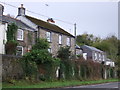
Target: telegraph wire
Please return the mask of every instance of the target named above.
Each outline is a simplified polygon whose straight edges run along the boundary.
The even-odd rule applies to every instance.
[[[28,10],[25,11],[38,15],[44,17],[49,18],[51,17],[41,14]],[[65,21],[55,18],[52,19],[68,24],[73,25],[75,24]],[[0,1],[1,4],[2,2],[2,4],[10,6],[14,8],[20,8],[18,7],[13,5],[3,2]],[[47,5],[48,7],[48,4],[44,4]]]

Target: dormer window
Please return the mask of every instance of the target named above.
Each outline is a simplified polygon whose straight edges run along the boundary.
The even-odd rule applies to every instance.
[[[17,34],[17,40],[23,40],[23,30],[22,29],[18,29]]]

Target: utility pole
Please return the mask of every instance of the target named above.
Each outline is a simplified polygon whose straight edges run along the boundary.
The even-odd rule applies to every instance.
[[[74,33],[75,35],[74,34],[75,38],[75,56],[76,54],[76,22],[74,25]]]

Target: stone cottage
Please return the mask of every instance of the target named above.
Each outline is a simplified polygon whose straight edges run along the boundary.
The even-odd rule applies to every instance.
[[[70,46],[70,51],[71,49],[72,54],[75,54],[75,37],[63,29],[53,23],[48,22],[52,20],[50,20],[44,21],[31,16],[26,15],[25,12],[25,8],[24,8],[22,3],[21,7],[18,8],[18,14],[17,19],[21,20],[23,22],[30,27],[34,29],[35,29],[35,30],[37,34],[36,33],[36,38],[46,38],[50,44],[49,51],[50,52],[54,55],[52,56],[56,56],[57,54],[57,52],[61,46]]]
[[[34,38],[35,34],[34,36],[35,32],[35,29],[32,28],[27,25],[21,21],[8,15],[6,16],[7,15],[3,15],[3,12],[4,8],[1,4],[0,6],[0,13],[1,11],[0,16],[1,16],[0,19],[1,20],[0,23],[1,23],[0,28],[1,26],[0,31],[1,29],[0,36],[3,38],[0,38],[1,39],[2,39],[0,43],[0,48],[2,47],[2,49],[1,48],[0,50],[2,50],[1,52],[3,52],[0,54],[5,54],[5,44],[7,41],[6,36],[7,38],[6,33],[8,24],[14,23],[18,26],[17,35],[16,37],[18,42],[19,43],[17,47],[17,51],[16,55],[20,56],[24,54],[29,51],[29,50],[34,43],[35,45],[35,36]]]
[[[86,55],[86,59],[91,60],[98,62],[102,62],[106,60],[106,53],[94,47],[86,45],[85,45],[81,46],[81,47],[83,51],[83,55],[84,53]]]

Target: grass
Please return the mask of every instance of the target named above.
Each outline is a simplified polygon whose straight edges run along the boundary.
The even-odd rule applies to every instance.
[[[3,88],[55,88],[60,87],[75,86],[82,85],[97,84],[111,82],[115,82],[119,80],[117,79],[106,79],[108,80],[104,80],[90,81],[81,81],[77,80],[65,81],[61,81],[47,82],[41,82],[33,83],[23,80],[19,81],[15,81],[15,84],[12,84],[3,82]]]

